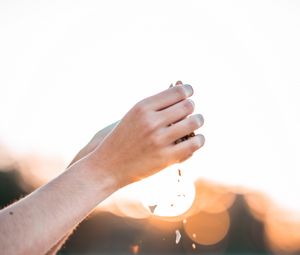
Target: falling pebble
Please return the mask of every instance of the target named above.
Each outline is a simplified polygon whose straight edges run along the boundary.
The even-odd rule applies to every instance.
[[[152,214],[153,212],[154,214],[155,208],[156,210],[157,205],[151,205],[153,206],[148,206]]]
[[[177,245],[180,241],[181,237],[180,231],[178,230],[175,231],[176,235],[176,241],[175,241]]]
[[[193,250],[194,249],[196,249],[196,246],[194,242],[192,245]]]
[[[178,175],[181,176],[182,176],[181,171],[182,170],[178,169]]]

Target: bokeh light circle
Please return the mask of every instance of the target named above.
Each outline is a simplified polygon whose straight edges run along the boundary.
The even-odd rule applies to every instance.
[[[224,238],[228,232],[230,225],[230,219],[229,215],[227,211],[224,211],[220,213],[213,213],[201,212],[193,216],[189,217],[184,225],[184,229],[189,238],[195,242],[202,245],[212,245],[217,243],[224,239]]]

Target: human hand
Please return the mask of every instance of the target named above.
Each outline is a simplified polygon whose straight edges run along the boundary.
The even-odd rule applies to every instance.
[[[146,98],[135,105],[124,117],[108,136],[107,135],[91,154],[90,157],[100,169],[105,169],[109,175],[116,179],[120,186],[124,186],[131,183],[152,175],[166,167],[172,164],[184,161],[189,157],[204,144],[204,139],[203,135],[197,135],[175,145],[175,141],[191,133],[203,125],[203,117],[199,114],[187,117],[194,112],[194,103],[189,98],[193,93],[193,88],[189,85],[183,85],[170,88],[156,95]]]

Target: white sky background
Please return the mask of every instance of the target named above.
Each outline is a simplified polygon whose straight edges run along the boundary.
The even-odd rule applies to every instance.
[[[265,191],[283,204],[300,209],[300,71],[300,1],[195,1],[184,0],[180,1],[120,1],[16,1],[1,0],[0,8],[0,141],[19,153],[30,152],[61,157],[68,161],[92,136],[99,129],[121,118],[131,106],[141,99],[165,89],[173,82],[179,79],[194,86],[197,112],[203,113],[206,121],[205,126],[201,131],[206,137],[206,146],[184,165],[190,175],[200,176],[226,184],[240,185]]]

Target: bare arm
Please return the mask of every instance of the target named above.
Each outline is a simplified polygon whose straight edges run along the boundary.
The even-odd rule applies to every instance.
[[[119,121],[116,122],[108,126],[96,133],[96,134],[88,144],[82,149],[79,152],[74,158],[69,165],[69,167],[76,162],[90,153],[99,145],[102,141],[113,129],[118,123]],[[73,232],[75,230],[76,226],[73,229],[67,233],[63,238],[48,251],[46,255],[53,255],[57,253],[62,247],[69,237]]]
[[[0,216],[0,246],[4,254],[44,254],[79,222],[83,220],[92,209],[101,201],[111,194],[118,188],[117,184],[107,172],[103,170],[102,173],[105,182],[98,186],[93,176],[99,179],[100,181],[101,177],[96,175],[95,166],[89,158],[84,158],[75,164],[65,172],[49,183],[22,199],[1,211]]]
[[[134,106],[96,148],[86,156],[70,166],[64,173],[26,197],[0,211],[0,243],[1,251],[5,254],[45,254],[80,222],[102,201],[121,187],[151,175],[172,164],[183,161],[204,144],[204,136],[198,135],[188,140],[178,144],[174,144],[175,140],[197,129],[202,125],[200,116],[196,115],[185,118],[194,111],[193,103],[185,99],[193,94],[190,86],[183,86],[170,89],[145,99]]]

